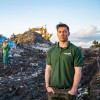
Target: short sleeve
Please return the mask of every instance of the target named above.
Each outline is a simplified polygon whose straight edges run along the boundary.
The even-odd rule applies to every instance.
[[[51,57],[50,50],[48,50],[46,58],[46,64],[51,65]]]
[[[75,49],[74,62],[74,68],[75,66],[78,67],[82,67],[83,63],[83,58],[82,53],[78,47]]]

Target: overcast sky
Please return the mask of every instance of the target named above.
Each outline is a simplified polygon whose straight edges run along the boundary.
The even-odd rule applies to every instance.
[[[17,34],[19,33],[23,33],[29,29],[29,28],[40,27],[44,26],[44,28],[46,24],[48,32],[49,33],[53,33],[53,35],[50,40],[53,42],[58,41],[56,34],[56,24],[60,23],[59,22],[65,23],[70,26],[70,30],[71,36],[70,34],[69,40],[76,45],[84,47],[89,47],[94,39],[100,42],[100,0],[0,0],[0,34],[2,34],[7,37],[10,37],[13,33]]]

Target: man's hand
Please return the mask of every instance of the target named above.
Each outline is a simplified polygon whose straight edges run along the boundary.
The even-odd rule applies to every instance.
[[[48,87],[46,88],[48,93],[53,93],[54,94],[55,93],[53,89],[54,88]]]
[[[72,89],[68,91],[69,94],[74,95],[76,94],[77,90],[76,89]]]
[[[68,91],[69,94],[74,95],[76,94],[78,87],[81,77],[82,73],[82,67],[74,67],[75,71],[73,82],[73,86],[72,86],[71,90]]]

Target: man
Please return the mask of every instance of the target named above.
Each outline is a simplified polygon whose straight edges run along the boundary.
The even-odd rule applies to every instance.
[[[77,100],[76,95],[78,87],[81,77],[81,73],[82,67],[81,67],[83,63],[82,55],[80,49],[71,43],[68,39],[69,35],[70,35],[69,28],[66,24],[61,23],[56,26],[57,30],[57,35],[59,40],[58,44],[50,48],[47,53],[46,63],[45,76],[45,81],[46,87],[48,94],[48,100]]]
[[[2,47],[4,46],[6,45],[5,42],[2,42]],[[2,49],[2,58],[3,60],[3,55],[4,51],[3,48]]]
[[[3,52],[3,57],[4,69],[7,68],[8,64],[8,55],[10,48],[10,46],[8,44],[8,40],[4,40],[4,42],[2,46]]]

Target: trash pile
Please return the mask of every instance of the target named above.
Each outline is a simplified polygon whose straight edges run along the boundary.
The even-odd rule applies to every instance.
[[[98,66],[99,68],[98,68],[99,70],[97,72],[95,76],[94,75],[92,81],[90,82],[90,100],[100,100],[100,66]],[[100,63],[100,62],[99,62]],[[100,64],[99,65],[100,65]]]
[[[85,55],[84,53],[84,65],[82,71],[82,77],[78,91],[78,100],[100,100],[100,67],[99,69],[100,59],[98,63],[97,62],[98,55],[95,54],[98,54],[94,51],[96,50],[92,50],[86,49],[88,50],[84,51]]]
[[[0,100],[46,100],[46,92],[44,82],[44,77],[45,63],[45,59],[46,55],[44,51],[40,50],[34,50],[36,49],[31,50],[23,48],[20,49],[18,48],[13,56],[9,58],[10,60],[8,68],[4,69],[3,68],[3,64],[1,62],[1,58],[0,61],[0,93]],[[19,56],[15,56],[15,54],[17,55],[21,55]]]
[[[0,100],[47,100],[47,96],[45,87],[44,78],[45,62],[46,52],[42,50],[38,50],[33,48],[34,49],[30,48],[23,47],[21,48],[17,48],[13,55],[9,57],[10,62],[9,63],[9,67],[5,69],[3,69],[2,59],[0,59],[0,96]],[[96,76],[94,76],[98,69],[96,61],[96,57],[85,57],[84,62],[83,70],[82,71],[83,73],[81,83],[78,90],[78,96],[79,100],[99,100],[100,98],[100,91],[99,84],[100,80],[100,76],[99,72]],[[99,99],[94,99],[90,97],[98,98],[99,98]]]
[[[17,45],[16,49],[14,48],[11,49],[9,57],[9,64],[7,68],[5,70],[4,67],[3,67],[1,55],[0,56],[0,100],[47,100],[47,93],[45,87],[44,72],[45,74],[45,66],[46,62],[45,61],[46,55],[46,51],[52,44],[51,42],[46,40],[42,38],[40,34],[35,33],[31,33],[28,31],[18,39],[20,40],[20,45]],[[83,73],[79,88],[78,89],[78,100],[100,100],[100,69],[98,66],[100,62],[97,63],[97,57],[96,53],[92,50],[91,51],[87,49],[83,51],[84,59],[84,63],[83,67],[82,72]],[[28,36],[27,37],[27,38],[24,37]]]

